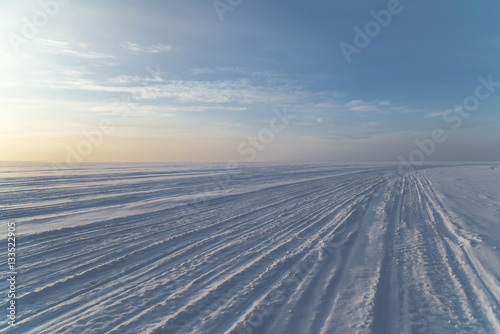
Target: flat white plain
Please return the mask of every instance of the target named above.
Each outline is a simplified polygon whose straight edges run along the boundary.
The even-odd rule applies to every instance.
[[[500,333],[500,167],[494,164],[434,164],[402,175],[390,164],[244,164],[228,174],[224,164],[91,164],[59,170],[45,164],[3,163],[0,167],[0,209],[3,226],[14,220],[18,227],[17,267],[18,271],[18,325],[12,329],[3,321],[0,333],[385,333]],[[0,287],[6,292],[5,279]]]

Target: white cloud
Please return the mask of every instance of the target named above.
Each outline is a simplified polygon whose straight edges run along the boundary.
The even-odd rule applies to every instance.
[[[194,76],[198,75],[215,74],[229,74],[235,76],[239,76],[243,78],[251,78],[265,83],[269,85],[292,86],[297,83],[288,77],[280,72],[267,70],[257,70],[240,67],[222,66],[212,68],[205,67],[199,68],[193,68],[189,70],[189,73]]]
[[[405,105],[394,105],[391,101],[387,100],[377,101],[352,100],[344,104],[344,107],[351,111],[364,112],[374,112],[378,114],[385,114],[391,112],[404,113],[408,113],[421,112],[424,110],[418,109],[411,109]]]
[[[190,74],[195,75],[206,74],[210,74],[215,73],[215,70],[205,67],[203,68],[197,68],[191,69],[189,70]]]
[[[188,80],[171,80],[162,84],[126,86],[107,85],[96,83],[90,80],[80,79],[78,80],[37,80],[38,84],[46,88],[61,89],[69,89],[111,93],[120,93],[131,94],[137,99],[167,99],[180,103],[198,103],[221,104],[246,105],[259,103],[268,104],[290,105],[296,103],[302,98],[306,97],[308,93],[295,90],[290,90],[279,87],[272,87],[253,85],[246,79],[234,80],[202,81]],[[129,77],[122,78],[118,77],[115,81],[129,82],[136,79]]]
[[[231,111],[235,112],[242,111],[246,111],[245,107],[224,106],[216,105],[194,104],[162,104],[158,105],[133,102],[116,100],[115,102],[109,103],[103,103],[88,109],[89,111],[96,112],[100,112],[106,114],[122,114],[121,106],[125,103],[130,110],[130,114],[136,116],[149,116],[153,115],[166,116],[174,116],[178,114],[197,112],[204,112],[213,110],[222,111]]]
[[[428,118],[441,117],[446,114],[447,111],[437,111],[435,112],[431,112],[427,113],[427,116],[426,117]]]
[[[65,55],[72,56],[80,58],[89,59],[111,59],[115,58],[115,56],[102,53],[92,51],[88,50],[88,45],[80,43],[76,46],[72,46],[68,42],[46,39],[36,39],[35,44],[39,52],[53,54]]]
[[[109,83],[118,84],[122,84],[135,83],[142,82],[142,83],[149,82],[147,83],[155,82],[159,83],[160,82],[164,82],[164,81],[161,77],[157,76],[153,77],[147,76],[149,77],[133,76],[121,75],[116,77],[110,78],[106,81]]]
[[[172,45],[159,43],[149,46],[142,46],[136,43],[135,43],[128,41],[120,44],[121,47],[132,52],[133,53],[153,53],[153,54],[157,53],[170,52],[174,51],[174,47]]]
[[[367,102],[363,100],[353,100],[345,104],[345,107],[352,111],[367,112],[371,112],[384,113],[384,109],[391,106],[391,103],[388,101],[371,102]]]

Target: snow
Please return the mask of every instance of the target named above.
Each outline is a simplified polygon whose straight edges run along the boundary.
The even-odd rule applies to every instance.
[[[237,168],[227,168],[227,164],[87,164],[72,168],[58,169],[48,164],[2,163],[0,167],[0,217],[5,228],[3,242],[6,246],[7,223],[14,220],[17,225],[17,326],[10,327],[3,321],[0,333],[343,333],[500,333],[500,169],[498,164],[433,164],[402,175],[393,164],[242,164]],[[7,284],[4,278],[0,288],[6,292]]]

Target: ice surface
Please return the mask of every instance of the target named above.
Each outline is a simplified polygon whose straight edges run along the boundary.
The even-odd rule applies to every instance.
[[[17,222],[18,326],[10,328],[3,322],[0,333],[329,333],[500,333],[500,168],[495,164],[432,165],[401,175],[389,164],[250,164],[228,169],[226,164],[91,164],[62,169],[46,164],[5,164],[0,164],[0,218],[4,226],[11,221]],[[3,278],[1,287],[6,293],[7,285]],[[3,259],[7,258],[6,247],[2,247]],[[3,239],[6,246],[6,226]]]

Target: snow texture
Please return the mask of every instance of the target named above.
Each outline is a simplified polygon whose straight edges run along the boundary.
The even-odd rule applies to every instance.
[[[395,333],[500,333],[500,168],[494,164],[430,165],[403,174],[389,164],[250,164],[228,169],[226,164],[90,164],[60,170],[47,164],[0,164],[0,217],[5,229],[2,244],[7,245],[7,222],[17,222],[17,327],[10,327],[3,320],[0,333],[261,333],[265,334],[322,333]],[[0,290],[8,291],[5,275]],[[7,247],[2,247],[2,258],[7,259]],[[3,305],[7,305],[7,293],[2,293]]]

